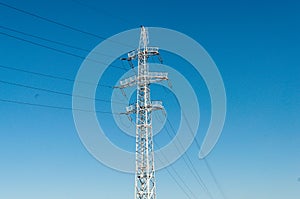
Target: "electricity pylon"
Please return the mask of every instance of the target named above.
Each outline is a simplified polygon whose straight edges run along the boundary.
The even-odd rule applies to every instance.
[[[148,47],[149,41],[148,32],[145,27],[141,26],[140,40],[138,49],[132,51],[128,53],[128,57],[124,59],[128,61],[133,65],[131,61],[137,59],[138,63],[138,74],[120,81],[120,88],[122,89],[131,86],[137,86],[137,99],[136,103],[126,107],[126,114],[136,114],[136,161],[135,184],[135,199],[156,199],[156,190],[155,176],[154,155],[153,143],[152,124],[152,111],[157,110],[163,110],[163,106],[161,101],[151,101],[150,96],[150,84],[153,83],[168,80],[168,74],[163,72],[150,72],[149,67],[148,58],[151,56],[159,56],[158,47]],[[158,60],[161,60],[160,56]]]

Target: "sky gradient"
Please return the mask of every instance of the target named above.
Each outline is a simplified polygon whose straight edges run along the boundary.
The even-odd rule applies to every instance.
[[[227,97],[227,114],[224,128],[219,141],[207,159],[227,199],[298,199],[300,194],[300,63],[300,3],[296,1],[152,1],[143,3],[139,1],[84,1],[80,0],[50,1],[18,1],[12,0],[2,2],[15,7],[105,38],[126,30],[139,27],[140,25],[169,28],[183,33],[193,38],[203,46],[216,63],[224,81]],[[134,176],[113,170],[105,166],[92,157],[84,147],[77,134],[72,115],[73,111],[11,103],[0,101],[0,108],[0,198],[13,199],[27,198],[34,199],[97,199],[134,198]],[[73,82],[10,69],[13,68],[67,78],[74,79],[84,57],[104,39],[69,29],[4,6],[0,4],[0,58],[0,99],[63,107],[72,107],[71,97],[22,87],[5,83],[10,82],[72,94]],[[201,103],[201,125],[196,138],[201,144],[210,118],[210,105],[208,92],[200,75],[194,76],[192,67],[183,60],[167,52],[161,52],[166,64],[172,66],[190,80]],[[188,198],[165,170],[157,171],[157,199],[166,198],[180,199]],[[198,145],[194,142],[187,152],[209,190],[215,199],[224,199],[203,160],[198,160]],[[134,150],[134,140],[123,133],[115,126],[111,115],[98,114],[98,119],[106,124],[106,128],[110,131],[107,135],[113,142],[127,150]],[[209,198],[186,167],[183,157],[172,165],[196,197],[189,193],[191,198]],[[176,98],[172,93],[161,96],[160,92],[166,92],[160,87],[154,87],[153,99],[163,100],[171,122],[177,129],[179,108],[176,104]],[[109,67],[100,83],[113,86],[125,70]],[[6,28],[13,29],[66,44],[79,47],[86,50],[75,49],[10,31]],[[172,130],[167,126],[154,139],[161,145],[168,143],[170,139],[165,132]],[[98,87],[97,97],[109,101],[112,90],[108,88]],[[109,112],[110,108],[107,103],[97,103],[96,109]],[[8,35],[39,43],[39,46],[12,37]],[[78,55],[76,56],[56,51],[51,48]],[[122,63],[117,61],[113,64],[123,67]],[[128,64],[124,62],[124,67],[130,71]]]

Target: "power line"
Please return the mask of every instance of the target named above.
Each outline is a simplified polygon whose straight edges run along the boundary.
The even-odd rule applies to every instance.
[[[5,66],[0,64],[0,68],[2,68],[15,71],[21,72],[38,76],[45,77],[49,78],[54,79],[62,80],[74,83],[74,82],[79,83],[81,83],[89,85],[95,85],[95,83],[88,82],[82,81],[75,81],[74,79],[63,77],[51,75],[43,73],[36,72],[22,69],[9,66]],[[97,86],[100,86],[109,88],[113,88],[113,86],[103,84],[99,84],[98,82]]]
[[[206,158],[204,158],[204,160],[205,164],[208,169],[208,170],[214,181],[219,191],[224,199],[228,199],[227,198],[224,191],[223,190],[215,175]],[[188,126],[189,132],[190,132],[192,136],[193,135],[193,131],[190,125],[185,113],[183,109],[180,111],[182,111],[183,117],[185,121]],[[201,148],[201,146],[198,141],[196,137],[195,136],[195,140],[194,138],[196,144],[199,149]],[[180,107],[180,105],[178,101],[176,100],[177,105]],[[172,87],[171,90],[173,90]],[[163,88],[165,89],[164,86]],[[171,126],[171,123],[170,124]]]
[[[209,171],[219,191],[222,195],[223,198],[226,199],[227,199],[227,198],[222,188],[215,175],[206,158],[204,158],[204,160],[205,164]],[[191,127],[189,123],[185,113],[184,110],[182,110],[183,116],[188,126],[189,131],[192,135],[192,131],[193,132]],[[199,148],[200,150],[201,146],[196,138],[195,137],[195,142],[198,148]]]
[[[209,197],[209,198],[213,199],[213,197],[211,193],[203,180],[200,175],[198,171],[195,167],[190,157],[186,151],[184,151],[184,154],[183,159],[186,165],[191,172],[202,189]],[[168,118],[166,118],[168,125],[169,125],[174,136],[176,135],[176,133],[175,129],[172,124]],[[169,132],[166,125],[166,127],[165,130],[171,139],[172,139],[172,135]],[[185,149],[184,148],[181,142],[179,140],[179,144],[181,148],[181,149]],[[179,151],[178,146],[175,144],[176,149]]]
[[[185,164],[187,165],[189,169],[196,179],[198,183],[205,192],[206,192],[209,197],[209,198],[213,199],[213,197],[203,180],[194,165],[186,151],[184,153],[185,156],[183,156]],[[167,117],[167,122],[171,128],[173,135],[177,135],[176,134],[175,130],[172,124],[168,118]],[[172,137],[166,127],[167,134],[168,134],[171,139]],[[179,143],[182,149],[184,149],[182,144],[179,140]],[[189,163],[189,165],[187,162],[185,158],[186,157]],[[176,146],[175,146],[177,149],[179,151],[178,147]]]
[[[173,167],[171,167],[173,171],[177,176],[180,180],[182,183],[183,181],[183,183],[187,189],[188,191],[189,189],[189,191],[195,199],[196,198],[197,198],[195,194],[194,193],[190,188],[184,181],[180,175],[178,173]]]
[[[98,63],[104,64],[108,64],[107,63],[100,61],[92,59],[87,58],[79,55],[75,54],[62,50],[48,46],[31,41],[26,39],[15,36],[2,32],[0,32],[0,34],[16,39],[21,41],[25,42],[42,47],[48,49],[65,54],[82,59],[84,60],[85,59]],[[123,70],[125,69],[123,68],[118,66],[110,65],[112,67],[117,68]]]
[[[126,44],[122,43],[121,43],[117,41],[114,41],[105,37],[79,29],[72,26],[61,23],[45,17],[35,14],[19,8],[12,6],[2,2],[0,2],[0,5],[8,8],[19,12],[36,18],[46,21],[50,23],[55,24],[62,27],[75,31],[80,33],[94,37],[99,38],[103,40],[107,40],[114,43],[118,43],[116,44],[132,47]]]
[[[184,181],[178,173],[173,167],[171,164],[168,168],[167,166],[166,169],[168,173],[175,182],[184,193],[189,199],[192,199],[192,197],[189,195],[191,194],[193,197],[194,198],[197,198],[193,192],[189,187]],[[182,185],[181,185],[175,177],[169,170],[169,167],[172,168],[173,172],[174,172],[181,182],[181,183],[186,187],[184,189]],[[163,152],[162,154],[163,156],[166,161],[168,161],[168,160],[165,154]],[[157,142],[154,141],[155,145],[159,146],[157,143]],[[191,193],[189,194],[185,189],[186,188],[189,192]],[[161,160],[159,157],[158,159],[161,161]]]
[[[99,10],[101,9],[96,9],[96,8],[85,3],[80,1],[74,0],[69,0],[71,1],[78,4],[79,5],[83,6],[92,11],[98,14],[101,13],[103,15],[102,13],[105,12],[105,15],[107,15],[111,17],[113,17],[123,22],[125,22],[129,25],[131,25],[130,20],[124,18],[119,16],[120,15],[114,15],[107,12],[107,10],[103,9]]]
[[[214,173],[206,158],[204,158],[204,160],[205,164],[209,171],[209,172],[213,179],[223,198],[226,199],[228,199],[227,198],[223,190]],[[212,198],[212,196],[205,184],[201,177],[192,163],[190,158],[189,157],[185,151],[185,154],[187,157],[192,167],[199,179],[203,184],[210,198]],[[174,128],[168,119],[167,117],[167,121],[171,128],[173,132],[175,132]],[[196,144],[197,142],[197,147],[200,148],[200,145],[196,138],[195,139]],[[191,127],[190,128],[189,123],[186,124],[188,124],[189,131],[192,132]],[[184,116],[187,123],[187,120],[187,119],[185,115]]]
[[[207,193],[211,199],[212,197],[205,184],[195,168],[189,156],[185,150],[184,154],[183,159],[186,165],[192,174],[195,178],[198,183],[203,191],[207,192]],[[167,117],[167,122],[171,128],[174,136],[176,133],[168,118]],[[166,125],[165,130],[170,138],[172,139],[172,135],[169,132]],[[179,140],[179,144],[181,147],[181,149],[185,149],[184,148],[181,142]],[[179,148],[175,142],[175,146],[178,152],[180,152]]]
[[[204,163],[205,161],[206,166],[208,169],[212,177],[220,192],[224,199],[227,199],[227,197],[221,186],[216,177],[213,171],[206,158],[204,158]]]
[[[7,30],[24,35],[39,39],[45,41],[53,43],[70,48],[71,48],[82,51],[90,53],[92,51],[90,50],[83,48],[71,45],[61,42],[52,40],[42,37],[21,31],[11,28],[1,25],[0,24],[0,28]],[[96,54],[100,54],[105,56],[114,58],[113,56],[105,54],[98,52],[93,52]]]
[[[168,173],[175,182],[184,193],[189,199],[193,199],[191,197],[181,185],[177,180],[172,174],[169,170],[168,167],[166,169]]]
[[[30,89],[43,91],[45,92],[57,94],[62,95],[74,97],[87,99],[92,100],[104,102],[111,103],[115,103],[120,104],[127,105],[127,104],[120,102],[108,100],[100,99],[96,98],[92,98],[84,96],[79,95],[75,95],[68,93],[57,91],[52,90],[43,88],[35,87],[22,84],[11,82],[0,80],[0,83],[16,86]]]
[[[119,115],[119,113],[114,113],[107,111],[97,111],[89,110],[79,109],[75,109],[68,107],[56,106],[43,104],[33,103],[21,101],[12,100],[0,98],[0,100],[1,102],[17,104],[24,105],[39,107],[48,108],[64,110],[80,111],[84,112],[97,113],[110,114],[114,114]]]

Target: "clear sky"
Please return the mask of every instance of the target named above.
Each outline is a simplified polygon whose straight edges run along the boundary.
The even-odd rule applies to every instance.
[[[227,199],[298,199],[300,194],[300,59],[300,4],[297,0],[275,1],[178,1],[84,1],[80,0],[28,1],[4,0],[0,2],[79,29],[106,38],[118,33],[141,25],[174,29],[191,37],[201,44],[215,61],[222,76],[227,93],[227,112],[226,121],[220,140],[207,159],[219,185],[217,186],[203,160],[198,159],[199,148],[194,142],[187,152],[198,172],[215,199],[223,199],[220,187]],[[72,94],[73,82],[24,72],[22,70],[74,79],[83,60],[79,57],[85,57],[102,39],[63,27],[7,7],[0,4],[0,100],[0,198],[11,199],[99,199],[134,198],[134,176],[116,171],[105,166],[91,156],[80,141],[73,120],[72,111],[5,102],[5,100],[71,108],[73,102],[70,96],[17,86],[10,83],[37,87]],[[200,76],[193,76],[193,70],[190,65],[163,51],[164,60],[191,80],[201,102],[201,126],[196,138],[201,144],[210,116],[210,106],[208,94],[204,83]],[[188,197],[165,170],[157,171],[157,198],[183,199]],[[181,157],[173,166],[195,197],[184,187],[190,198],[209,198],[203,191]],[[134,150],[134,139],[125,136],[115,125],[110,115],[102,115],[98,113],[98,118],[110,132],[106,135],[115,143],[128,150]],[[163,100],[174,127],[178,127],[178,108],[174,94],[161,95],[160,87],[154,89],[153,98]],[[116,77],[120,77],[126,71],[111,67],[105,74],[102,84],[113,85]],[[62,43],[79,47],[86,50],[75,49],[12,31],[6,28],[12,29]],[[169,141],[165,131],[171,131],[167,125],[155,138],[158,143],[164,144]],[[98,88],[97,96],[108,101],[112,91],[108,88]],[[96,104],[99,111],[110,111],[110,106],[104,102]],[[13,38],[12,36],[40,44],[47,48]],[[77,57],[48,48],[52,48],[78,55]],[[113,65],[123,65],[117,61]]]

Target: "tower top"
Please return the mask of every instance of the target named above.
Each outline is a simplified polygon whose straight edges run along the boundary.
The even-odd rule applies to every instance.
[[[139,45],[139,50],[146,49],[147,49],[148,44],[149,44],[148,29],[143,26],[141,26],[140,40]]]

